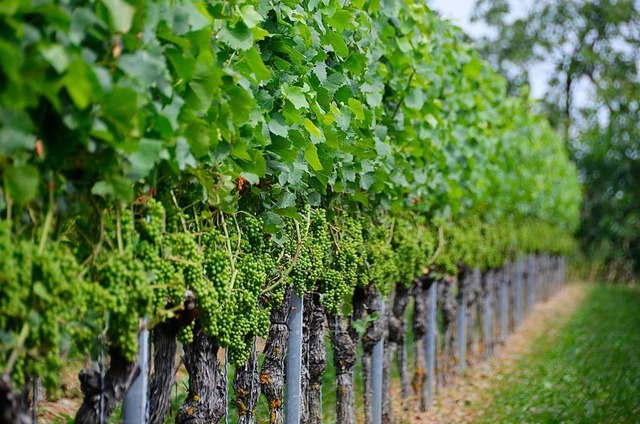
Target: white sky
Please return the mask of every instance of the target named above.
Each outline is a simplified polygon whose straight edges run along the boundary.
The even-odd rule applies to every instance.
[[[442,17],[450,20],[455,24],[463,28],[467,33],[473,37],[476,37],[486,32],[486,27],[482,24],[470,24],[470,17],[476,0],[431,0],[427,2],[433,9],[441,13]]]
[[[440,12],[443,18],[450,20],[456,25],[464,29],[467,34],[474,38],[481,36],[487,32],[488,28],[482,23],[471,23],[470,19],[476,0],[428,0],[427,3],[431,6],[433,10]],[[533,96],[538,98],[542,96],[546,88],[547,76],[551,70],[549,64],[541,64],[530,69],[530,83]],[[531,0],[511,0],[512,17],[516,18],[524,14],[524,13],[534,1]]]

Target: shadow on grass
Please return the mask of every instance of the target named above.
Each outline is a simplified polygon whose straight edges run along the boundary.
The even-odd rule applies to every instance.
[[[591,288],[586,300],[559,334],[551,339],[542,336],[537,339],[532,353],[523,358],[518,365],[520,371],[505,377],[504,381],[492,394],[493,401],[484,412],[483,423],[640,423],[640,290],[626,287],[597,285]]]

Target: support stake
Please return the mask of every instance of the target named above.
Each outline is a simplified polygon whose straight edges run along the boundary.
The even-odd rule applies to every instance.
[[[505,269],[503,273],[501,273],[502,277],[499,283],[499,297],[500,341],[503,345],[505,343],[508,335],[508,294],[509,274],[508,270],[510,265],[505,263]]]
[[[286,413],[286,424],[299,424],[301,416],[300,408],[301,404],[302,348],[303,308],[303,299],[293,291],[291,298],[291,307],[289,315],[288,324],[290,330],[288,344],[288,352],[286,360],[286,397],[285,401]]]
[[[532,311],[535,299],[534,300],[535,293],[534,289],[535,281],[535,265],[534,254],[530,254],[528,260],[527,286],[527,312],[529,313]]]
[[[515,324],[516,328],[520,326],[522,322],[523,316],[523,267],[523,259],[516,260],[515,298]]]
[[[140,370],[139,374],[132,383],[124,399],[122,412],[123,422],[127,424],[144,424],[147,422],[148,404],[148,385],[149,363],[149,333],[146,327],[146,321],[142,320],[142,330],[139,335],[138,339],[139,343],[138,349],[137,364]]]
[[[459,302],[458,307],[457,327],[458,355],[457,353],[458,359],[457,367],[459,373],[465,372],[466,364],[466,347],[467,311],[467,307],[468,277],[465,276],[459,283],[458,287],[460,292],[458,298]]]
[[[428,407],[432,405],[434,400],[436,381],[435,369],[436,355],[436,347],[437,325],[436,321],[437,303],[437,283],[433,280],[428,290],[427,309],[427,333],[425,338],[426,348],[427,384],[428,386],[426,403]]]
[[[382,337],[373,348],[372,353],[372,383],[373,395],[372,399],[373,403],[373,424],[381,424],[382,420],[382,389],[383,375],[384,353],[384,341],[385,337]],[[385,303],[383,300],[380,304],[380,319],[383,319],[385,312]]]

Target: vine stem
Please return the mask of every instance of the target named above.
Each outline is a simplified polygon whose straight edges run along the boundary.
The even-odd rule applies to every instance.
[[[444,235],[444,225],[442,225],[438,228],[439,238],[438,245],[434,253],[430,259],[428,263],[428,267],[430,267],[435,264],[435,262],[440,255],[444,247],[445,242]]]
[[[53,200],[53,192],[51,189],[49,192],[49,208],[47,212],[43,226],[43,230],[40,241],[38,249],[38,253],[41,254],[43,253],[48,235],[51,228],[53,217],[53,211],[54,207]]]
[[[224,217],[224,213],[220,213],[222,226],[225,234],[225,242],[228,254],[230,261],[232,273],[232,276],[230,284],[230,290],[233,290],[237,276],[238,272],[235,266],[235,259],[234,255],[232,251],[230,239],[226,224],[226,221]]]
[[[395,229],[395,223],[396,221],[394,217],[391,222],[387,244],[391,244],[393,240],[393,237]]]
[[[25,321],[18,337],[18,341],[16,346],[13,350],[10,357],[9,357],[5,371],[5,374],[9,375],[12,372],[18,357],[19,352],[24,344],[29,331],[29,324]]]
[[[122,235],[121,218],[121,214],[120,209],[119,207],[116,211],[116,231],[118,247],[120,254],[124,253],[124,248]]]
[[[414,76],[417,70],[413,69],[412,68],[412,73],[411,73],[406,85],[405,90],[404,90],[402,99],[398,102],[391,117],[392,121],[395,117],[399,109],[400,105],[404,102],[406,95],[406,93],[410,87],[410,85]]]
[[[182,209],[180,208],[174,193],[172,189],[171,193],[171,197],[174,204],[176,208],[182,211]],[[180,220],[181,218],[181,223],[183,227],[183,229],[185,233],[188,232],[187,229],[186,223],[181,213]]]
[[[285,272],[281,274],[280,278],[273,284],[265,289],[261,292],[261,296],[266,294],[278,287],[284,280],[284,278],[290,274],[298,260],[300,253],[302,249],[302,241],[299,224],[294,219],[294,224],[296,232],[297,242],[297,246],[296,251],[292,259],[289,268]]]
[[[38,253],[41,254],[43,253],[46,243],[47,238],[52,224],[53,216],[53,212],[51,207],[46,215],[45,220],[43,226],[43,230],[40,241],[38,249]]]
[[[5,196],[7,207],[7,211],[6,220],[9,228],[11,228],[12,224],[12,213],[13,201],[11,197],[5,191]]]

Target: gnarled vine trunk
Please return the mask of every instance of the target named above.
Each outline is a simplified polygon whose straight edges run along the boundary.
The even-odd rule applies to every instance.
[[[18,392],[14,391],[10,380],[7,375],[2,375],[0,378],[0,423],[21,424],[32,424],[32,421],[27,410],[27,405],[22,397]]]
[[[470,366],[476,358],[476,332],[475,334],[478,312],[481,301],[481,271],[477,268],[471,272],[467,301],[467,362]]]
[[[441,357],[440,377],[442,386],[447,384],[452,368],[454,356],[456,317],[458,304],[453,293],[453,289],[455,278],[448,276],[441,281],[441,289],[440,298],[442,302],[443,320],[443,349]]]
[[[227,382],[217,357],[219,347],[214,337],[207,335],[201,327],[198,319],[195,325],[193,342],[184,346],[184,363],[189,376],[188,394],[176,417],[176,424],[214,424],[220,422],[226,413],[227,405]]]
[[[238,412],[238,424],[256,424],[256,407],[260,393],[260,384],[258,374],[258,358],[255,338],[253,344],[248,360],[241,366],[236,368],[233,383],[233,387],[235,394],[235,398],[233,402]]]
[[[401,382],[401,398],[404,402],[408,395],[408,375],[406,360],[406,355],[404,347],[406,334],[405,316],[405,312],[409,299],[410,288],[399,282],[396,287],[389,300],[390,306],[387,310],[388,329],[384,354],[383,383],[383,393],[382,422],[388,424],[393,423],[393,412],[390,386],[391,374],[394,360],[398,355],[398,367],[400,372]]]
[[[271,424],[280,424],[284,423],[284,414],[283,393],[285,382],[285,360],[287,352],[287,344],[289,336],[289,329],[287,323],[290,310],[290,303],[292,290],[290,286],[285,289],[285,293],[282,303],[279,307],[272,309],[270,317],[271,323],[268,337],[266,341],[264,352],[264,358],[260,375],[260,384],[261,390],[267,399],[270,413],[269,418]]]
[[[149,424],[163,424],[171,407],[171,391],[174,386],[176,373],[175,362],[177,347],[177,327],[168,322],[157,325],[153,330],[153,372],[150,381],[149,387],[150,391],[149,404]]]
[[[493,303],[492,299],[493,293],[494,270],[490,269],[483,273],[481,280],[482,306],[482,329],[483,355],[486,360],[493,352],[493,311],[492,307]]]
[[[83,402],[76,415],[75,422],[79,424],[95,424],[101,422],[101,416],[106,424],[108,418],[122,401],[131,384],[139,372],[139,367],[133,362],[127,360],[117,348],[109,350],[110,364],[102,380],[99,370],[82,370],[79,376],[82,392],[84,396]]]
[[[196,300],[194,295],[191,291],[187,291],[184,298],[182,311],[176,316],[155,326],[152,333],[153,341],[153,359],[152,372],[149,384],[149,417],[148,424],[164,424],[171,407],[172,393],[176,378],[176,366],[177,336],[180,329],[187,326],[195,319],[199,312],[196,307]],[[171,308],[175,305],[169,304],[166,308]]]
[[[336,422],[346,424],[355,424],[355,391],[353,374],[356,357],[356,345],[349,332],[342,318],[327,311],[327,318],[329,333],[333,347],[333,352],[334,356],[333,361],[336,374]]]
[[[417,397],[417,406],[419,410],[425,411],[427,407],[426,389],[427,377],[427,371],[425,343],[428,323],[428,316],[427,312],[428,306],[428,299],[427,292],[431,279],[425,275],[418,281],[413,290],[414,302],[413,324],[414,340],[414,365],[415,373],[412,382],[413,390]]]
[[[363,356],[362,360],[363,366],[364,397],[365,409],[365,422],[369,423],[373,422],[373,393],[372,374],[373,350],[377,343],[384,339],[386,328],[386,322],[385,315],[382,311],[382,306],[380,294],[376,291],[374,283],[370,283],[365,290],[365,302],[367,315],[370,316],[377,314],[378,318],[369,323],[364,334],[361,339],[363,344]]]
[[[305,305],[305,313],[306,329],[309,333],[308,338],[308,350],[307,359],[309,380],[306,393],[308,412],[307,419],[310,424],[322,424],[322,380],[323,374],[326,368],[326,360],[325,337],[324,331],[325,325],[325,318],[324,309],[322,305],[318,293],[310,294],[308,301]]]

